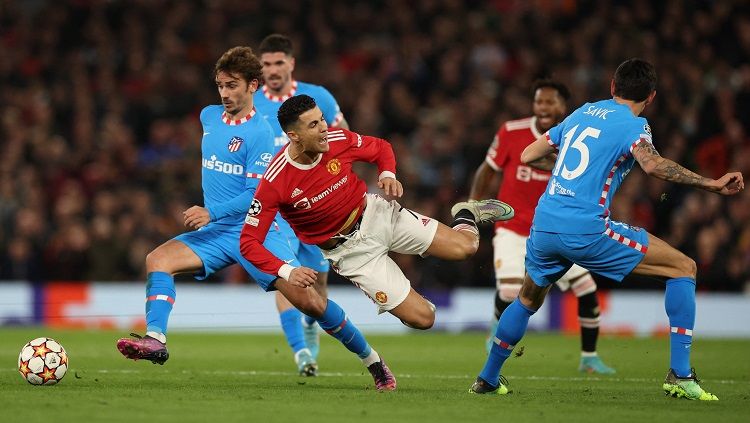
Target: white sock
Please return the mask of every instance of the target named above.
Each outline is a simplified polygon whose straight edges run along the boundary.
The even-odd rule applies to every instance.
[[[581,353],[581,357],[584,358],[592,357],[596,357],[598,356],[597,352],[586,352],[582,351]]]
[[[361,359],[366,368],[375,363],[380,361],[380,357],[378,353],[373,349],[372,348],[370,354],[366,357],[362,359]]]
[[[160,341],[161,343],[166,344],[166,335],[162,333],[152,332],[154,331],[150,331],[145,334]]]

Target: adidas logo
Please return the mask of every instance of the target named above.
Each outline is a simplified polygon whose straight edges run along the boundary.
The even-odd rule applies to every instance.
[[[293,198],[301,194],[302,194],[302,190],[298,189],[300,188],[295,188],[292,193],[291,197]]]

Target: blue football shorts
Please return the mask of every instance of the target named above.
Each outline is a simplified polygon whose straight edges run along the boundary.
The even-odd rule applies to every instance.
[[[290,241],[293,249],[299,262],[303,266],[310,268],[320,273],[328,272],[330,268],[330,264],[327,259],[324,258],[319,248],[315,245],[311,245],[301,242],[287,222],[282,219],[279,226],[281,232],[285,234]]]
[[[203,280],[212,274],[232,264],[239,263],[260,287],[267,291],[275,290],[274,282],[277,276],[262,272],[244,258],[240,252],[240,236],[243,225],[239,224],[226,225],[212,222],[198,230],[181,234],[174,238],[188,246],[203,261],[203,270],[193,275],[196,279]],[[295,242],[300,243],[296,238],[292,239],[288,238],[287,234],[277,229],[272,225],[263,244],[273,255],[293,266],[300,266],[300,262],[297,258]]]
[[[555,282],[563,276],[574,263],[595,273],[619,282],[633,270],[643,259],[648,247],[648,233],[644,229],[613,221],[608,221],[605,232],[598,234],[566,234],[543,232],[532,230],[526,244],[527,250],[525,261],[526,270],[534,283],[541,287],[545,287]]]

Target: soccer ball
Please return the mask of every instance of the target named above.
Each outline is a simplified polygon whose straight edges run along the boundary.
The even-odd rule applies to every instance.
[[[53,385],[59,382],[65,375],[68,369],[68,357],[66,352],[62,345],[53,339],[45,337],[40,337],[26,343],[21,350],[18,360],[18,369],[23,378],[32,385]]]

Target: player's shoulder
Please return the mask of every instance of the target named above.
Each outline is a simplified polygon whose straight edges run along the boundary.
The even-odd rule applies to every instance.
[[[264,173],[263,178],[269,182],[273,182],[279,179],[283,179],[283,177],[280,178],[279,176],[288,166],[290,162],[287,154],[287,150],[290,144],[287,144],[278,151],[271,161]]]
[[[213,120],[220,120],[223,110],[224,112],[224,107],[221,105],[208,105],[201,110],[200,117],[201,122],[209,122]]]
[[[297,93],[309,95],[319,102],[321,101],[333,99],[333,96],[328,89],[320,85],[313,84],[305,82],[297,81]]]
[[[329,143],[332,142],[336,143],[342,141],[350,140],[357,137],[361,137],[359,134],[343,128],[335,128],[337,129],[332,129],[328,131],[327,139]]]
[[[506,121],[502,126],[501,129],[503,129],[507,132],[522,131],[531,129],[533,122],[533,116],[524,118]]]

